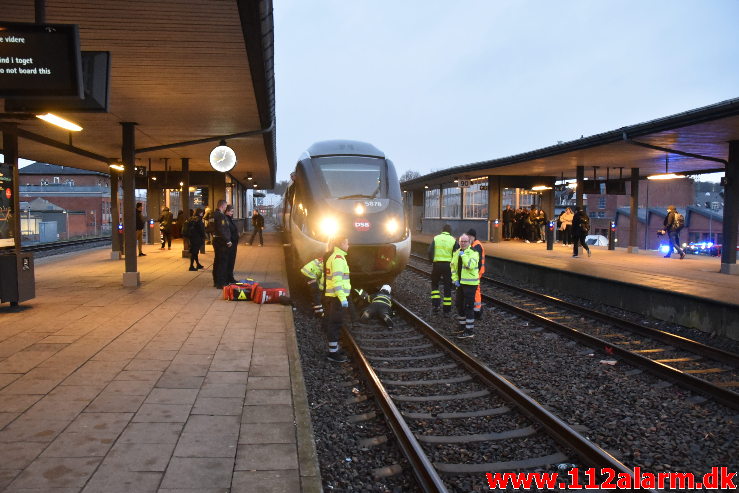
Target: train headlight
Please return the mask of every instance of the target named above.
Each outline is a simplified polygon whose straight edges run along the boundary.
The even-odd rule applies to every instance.
[[[319,232],[327,237],[332,238],[337,234],[338,230],[338,221],[333,217],[328,216],[321,219],[319,223]]]
[[[357,203],[354,208],[354,211],[356,215],[360,216],[364,214],[365,210],[365,208],[363,204],[359,203]]]
[[[394,234],[398,232],[400,226],[398,220],[395,218],[391,218],[386,222],[385,226],[386,230],[389,234]]]

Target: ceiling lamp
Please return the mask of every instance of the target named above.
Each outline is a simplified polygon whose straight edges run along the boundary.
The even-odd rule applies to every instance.
[[[539,185],[531,188],[532,191],[537,191],[550,190],[553,188],[545,185]]]
[[[125,169],[123,165],[119,163],[112,163],[108,166],[112,169],[118,171],[124,171],[124,169]]]
[[[224,173],[230,171],[235,165],[237,161],[235,153],[231,148],[227,146],[225,140],[221,140],[218,146],[213,149],[210,154],[210,165],[216,170]]]
[[[674,173],[670,173],[668,169],[669,163],[669,154],[665,154],[665,173],[649,176],[648,175],[647,179],[652,180],[667,180],[681,178],[686,178],[686,175],[679,175]]]
[[[80,131],[84,128],[76,124],[58,116],[51,113],[47,113],[42,115],[36,115],[36,117],[47,122],[65,129],[71,131]]]

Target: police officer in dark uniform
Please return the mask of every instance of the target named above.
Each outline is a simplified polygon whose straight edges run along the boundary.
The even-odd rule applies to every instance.
[[[230,233],[232,244],[228,249],[228,259],[226,273],[226,278],[228,283],[236,283],[237,281],[234,276],[235,263],[237,251],[239,236],[238,228],[237,227],[233,220],[233,216],[234,210],[233,205],[226,205],[225,214]]]
[[[221,289],[227,284],[228,278],[228,250],[233,246],[230,229],[224,212],[227,206],[227,201],[222,199],[218,201],[213,217],[215,227],[215,231],[213,235],[213,243],[215,255],[213,269],[213,278],[215,287]]]

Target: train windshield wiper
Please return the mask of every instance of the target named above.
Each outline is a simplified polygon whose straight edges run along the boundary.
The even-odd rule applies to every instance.
[[[375,197],[373,195],[359,194],[352,194],[354,195],[349,195],[338,197],[336,198],[340,200],[343,199],[351,199],[368,198],[370,199]]]

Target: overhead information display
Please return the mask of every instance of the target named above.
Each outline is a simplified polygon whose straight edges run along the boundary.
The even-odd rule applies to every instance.
[[[6,98],[39,97],[66,97],[83,98],[81,59],[78,26],[63,24],[47,24],[41,25],[33,24],[0,22],[0,97]]]

